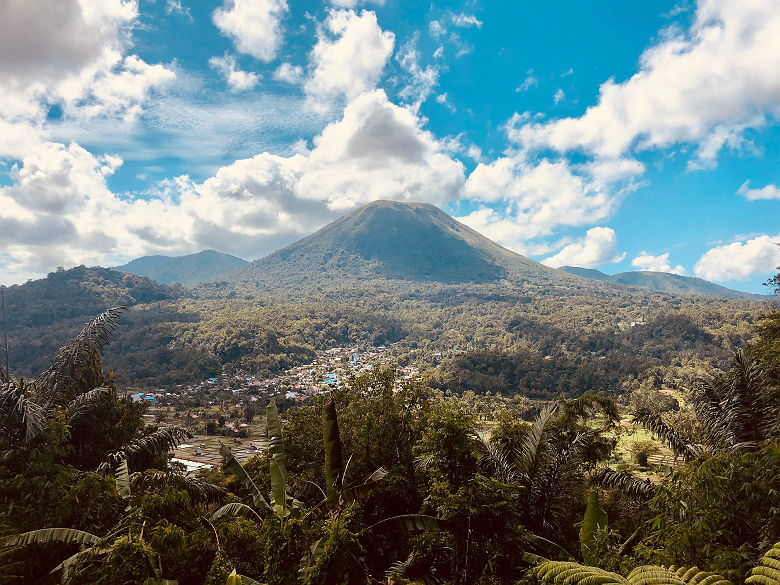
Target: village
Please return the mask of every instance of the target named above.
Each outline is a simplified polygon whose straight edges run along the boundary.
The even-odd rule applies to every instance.
[[[225,373],[197,382],[158,389],[152,392],[133,392],[129,397],[136,402],[144,402],[149,405],[144,416],[148,422],[164,426],[182,425],[193,434],[192,439],[175,449],[173,461],[185,467],[188,472],[219,465],[223,459],[219,453],[220,445],[228,445],[238,460],[243,462],[251,456],[263,452],[266,448],[264,412],[268,401],[275,400],[280,411],[284,411],[291,407],[310,404],[314,397],[344,384],[352,377],[371,372],[374,368],[396,363],[394,347],[382,346],[368,348],[354,347],[338,347],[325,350],[311,363],[291,368],[276,376],[264,379],[244,373],[229,374]],[[397,368],[398,381],[414,379],[419,376],[419,369],[413,365]]]

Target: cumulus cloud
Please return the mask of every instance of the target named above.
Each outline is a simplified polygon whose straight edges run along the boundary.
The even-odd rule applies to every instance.
[[[364,11],[359,14],[352,10],[331,10],[323,25],[318,28],[318,40],[311,53],[310,58],[313,70],[311,75],[304,85],[305,90],[317,107],[328,108],[333,101],[342,97],[351,100],[363,93],[376,87],[381,77],[382,72],[393,51],[395,37],[392,32],[382,30],[377,21],[376,14],[371,11]]]
[[[587,268],[592,268],[608,263],[616,263],[622,261],[626,254],[617,252],[617,236],[612,228],[604,227],[595,227],[588,230],[584,238],[576,242],[566,245],[556,254],[545,259],[542,263],[555,268],[563,266],[575,266]]]
[[[466,196],[490,204],[461,219],[467,225],[513,249],[522,249],[524,240],[551,235],[556,228],[563,226],[582,226],[595,223],[608,217],[620,199],[619,192],[610,191],[587,173],[574,168],[566,160],[552,161],[548,160],[530,161],[517,154],[499,158],[489,163],[480,163],[468,178],[465,187]]]
[[[685,267],[678,265],[673,267],[670,265],[668,252],[657,256],[655,256],[643,251],[631,261],[632,266],[636,267],[641,271],[648,271],[668,273],[684,276],[686,273]]]
[[[235,56],[230,55],[226,55],[222,57],[212,57],[209,61],[209,65],[223,76],[231,89],[234,91],[245,91],[253,88],[259,83],[260,77],[258,74],[237,69]]]
[[[212,15],[212,20],[221,33],[232,40],[237,51],[249,55],[263,62],[268,62],[274,59],[283,40],[282,19],[289,9],[285,0],[224,0],[223,6],[216,8]]]
[[[598,102],[581,116],[541,123],[525,122],[512,129],[511,138],[526,148],[537,149],[551,148],[561,152],[580,150],[599,158],[619,158],[632,149],[641,150],[666,147],[678,143],[699,144],[694,166],[713,165],[718,152],[725,146],[737,147],[742,143],[744,130],[764,125],[767,116],[780,114],[780,14],[775,0],[756,0],[752,2],[731,2],[727,0],[701,0],[689,30],[665,30],[660,42],[646,50],[641,57],[639,71],[626,81],[620,82],[610,79],[601,86]]]
[[[137,2],[118,0],[44,0],[37,2],[15,1],[0,3],[0,116],[7,121],[41,123],[51,103],[62,105],[65,115],[76,118],[103,116],[121,116],[131,121],[136,118],[150,91],[171,81],[175,75],[167,66],[148,64],[137,56],[126,54],[131,45],[131,33],[138,16]]]
[[[744,241],[739,241],[715,247],[704,253],[694,266],[694,273],[698,276],[707,280],[724,281],[744,281],[754,276],[772,274],[780,263],[780,234],[773,236],[763,235]]]
[[[304,76],[303,68],[300,66],[295,66],[287,62],[282,62],[274,73],[273,76],[276,80],[295,85],[302,83]]]
[[[750,181],[745,181],[739,188],[737,192],[740,195],[750,201],[761,200],[770,200],[775,199],[780,200],[780,188],[774,185],[767,185],[762,188],[756,189],[751,189],[749,185]]]
[[[218,170],[212,177],[198,184],[186,175],[159,183],[157,188],[137,197],[112,193],[105,181],[123,162],[116,156],[95,156],[73,142],[68,146],[32,137],[25,155],[10,174],[11,184],[0,188],[0,247],[3,251],[4,275],[17,280],[47,272],[57,265],[118,263],[143,254],[182,254],[213,247],[246,257],[256,258],[309,233],[348,210],[376,199],[426,201],[440,204],[458,197],[465,181],[464,167],[446,153],[445,146],[422,128],[422,121],[412,110],[391,103],[383,91],[375,90],[360,96],[346,106],[342,119],[330,123],[313,142],[313,149],[297,148],[299,152],[286,157],[263,153],[237,161]]]
[[[325,199],[329,209],[346,210],[356,205],[379,199],[391,199],[440,203],[457,197],[464,181],[464,169],[461,163],[452,159],[443,152],[444,146],[428,132],[421,129],[419,118],[409,109],[397,106],[389,101],[384,91],[378,90],[362,95],[346,107],[342,120],[327,127],[314,141],[315,146],[306,164],[305,172],[295,190],[301,197]]]

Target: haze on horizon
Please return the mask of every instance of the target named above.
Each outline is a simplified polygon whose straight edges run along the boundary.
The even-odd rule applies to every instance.
[[[509,249],[554,267],[572,265],[613,273],[631,270],[665,271],[703,278],[739,290],[768,294],[763,285],[780,262],[780,8],[778,0],[620,3],[400,2],[395,1],[191,0],[11,0],[0,4],[0,284],[20,283],[63,266],[120,264],[145,254],[182,255],[210,248],[254,260],[303,237],[358,206],[377,199],[429,202]]]

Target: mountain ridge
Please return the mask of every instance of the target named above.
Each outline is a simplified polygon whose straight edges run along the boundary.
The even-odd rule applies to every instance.
[[[137,258],[123,265],[112,267],[113,270],[148,277],[162,284],[171,284],[177,282],[186,285],[190,285],[208,281],[233,271],[249,264],[249,262],[232,255],[218,252],[214,250],[204,250],[197,253],[181,256],[172,256],[156,255]]]
[[[684,295],[699,295],[741,299],[761,300],[767,297],[727,288],[699,278],[678,275],[670,273],[650,271],[631,271],[608,275],[598,270],[579,267],[563,266],[559,270],[589,279],[651,290],[662,293]]]

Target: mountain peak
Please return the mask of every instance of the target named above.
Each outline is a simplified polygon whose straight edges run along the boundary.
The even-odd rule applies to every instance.
[[[433,205],[425,203],[378,200],[357,208],[311,235],[252,264],[235,276],[239,278],[259,282],[279,281],[288,282],[327,278],[365,279],[376,278],[453,283],[497,281],[519,271],[549,274],[555,271],[506,249],[459,222]]]

